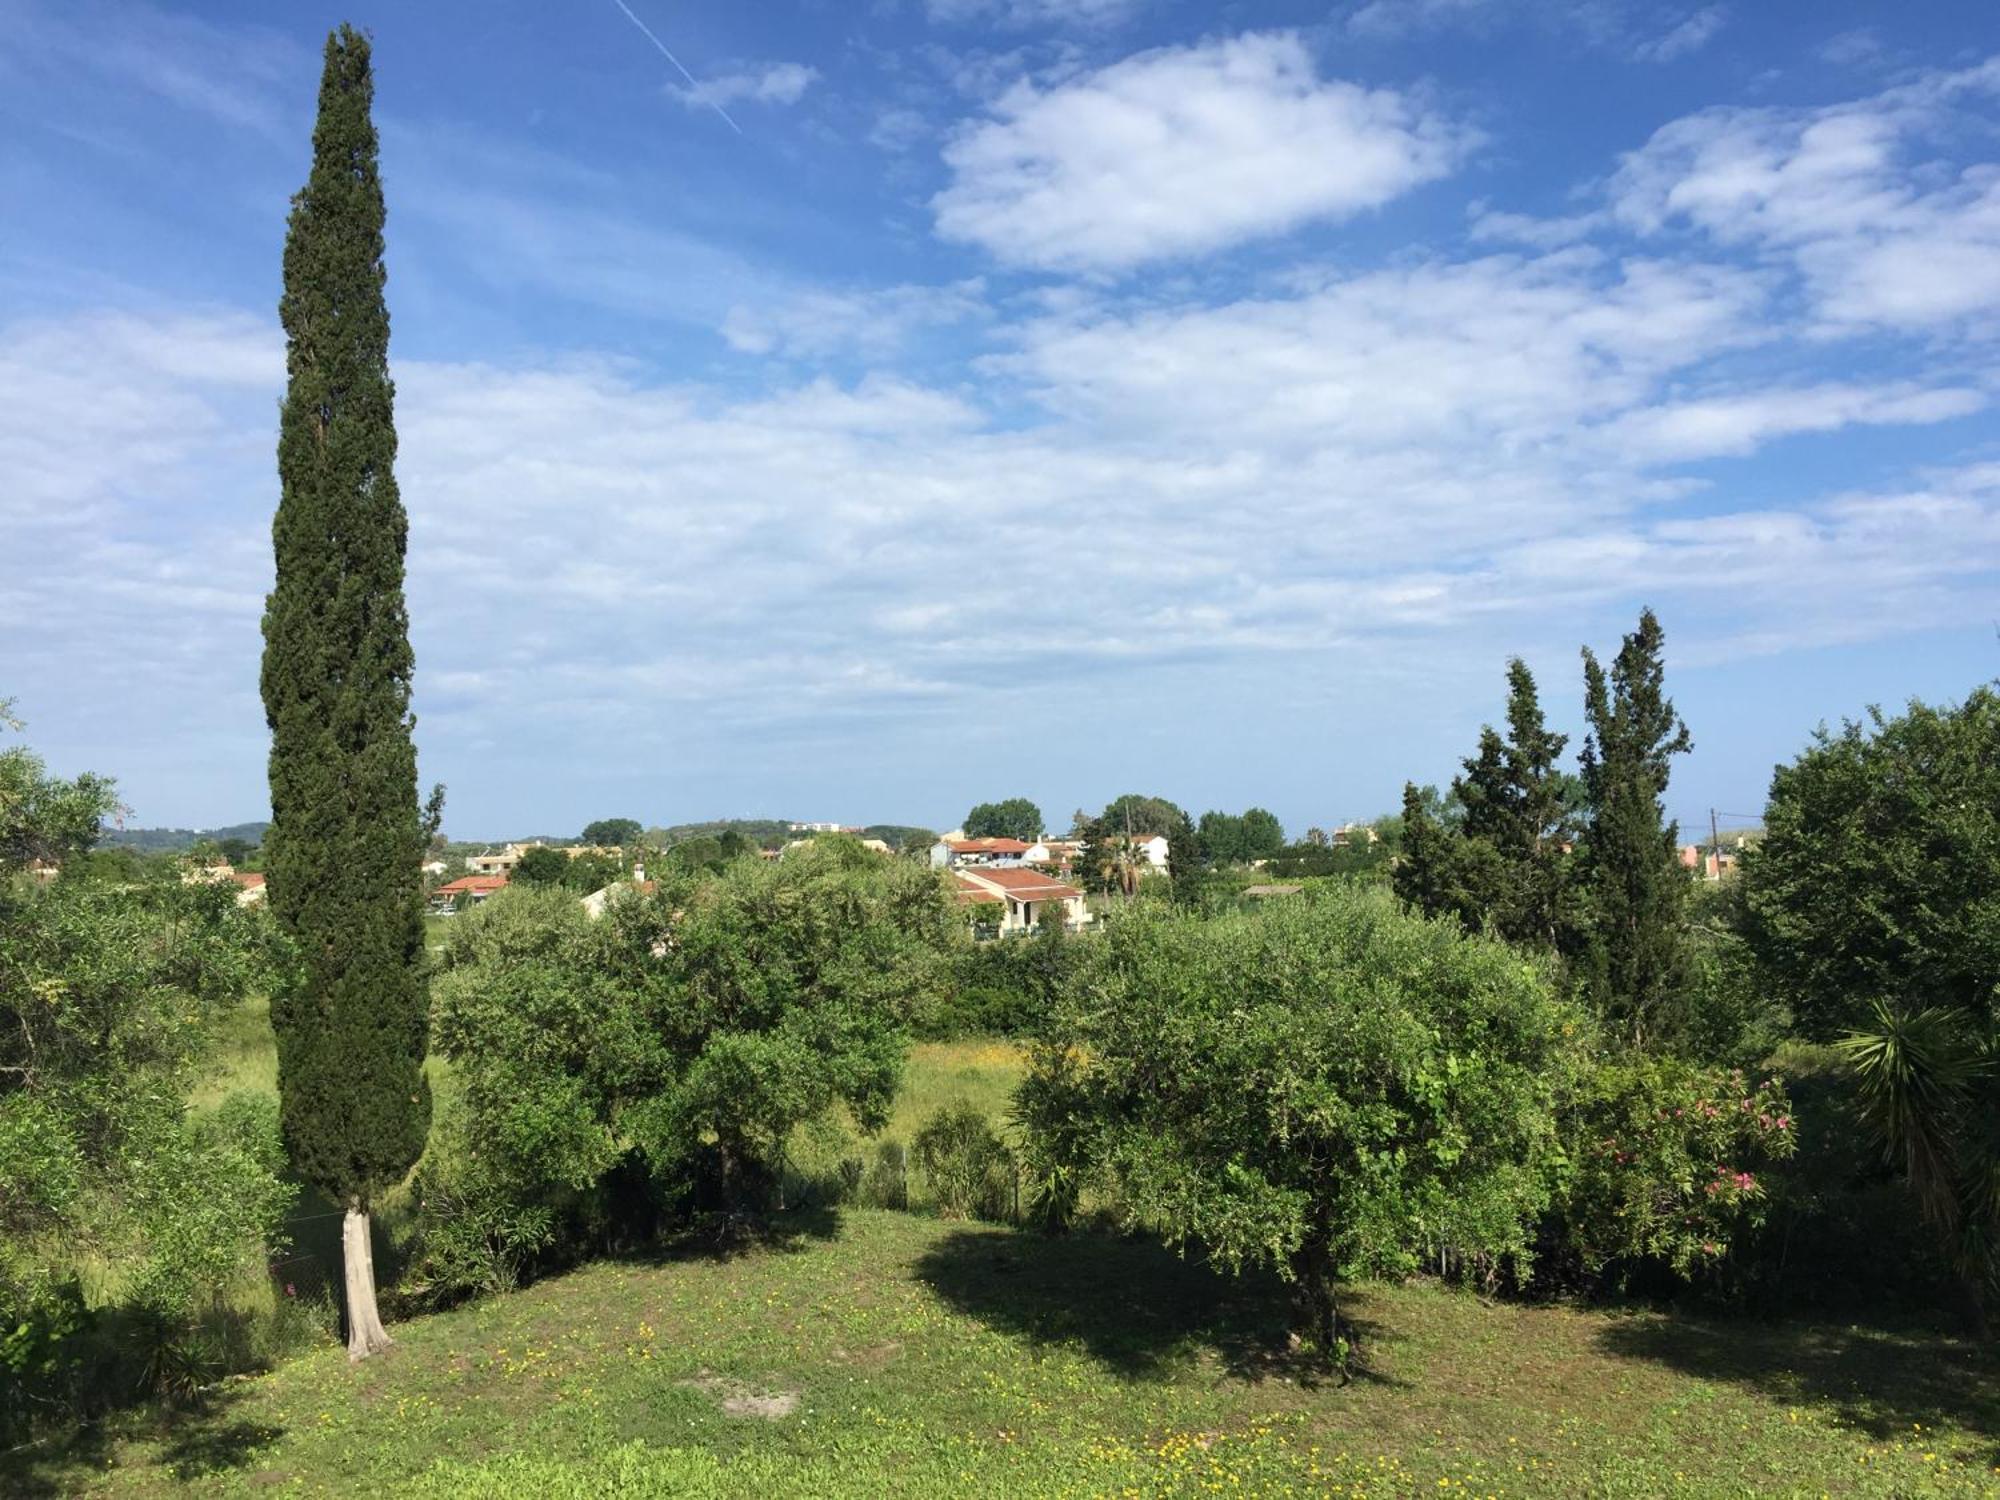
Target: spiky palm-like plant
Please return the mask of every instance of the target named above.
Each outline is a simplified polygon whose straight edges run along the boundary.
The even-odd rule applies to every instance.
[[[2000,1287],[2000,1038],[1991,1022],[1962,1009],[1940,1006],[1903,1010],[1878,1001],[1871,1026],[1850,1033],[1839,1045],[1858,1079],[1863,1110],[1891,1162],[1905,1174],[1926,1219],[1940,1235],[1951,1266],[1966,1284],[1982,1333],[1990,1333],[1990,1307]]]

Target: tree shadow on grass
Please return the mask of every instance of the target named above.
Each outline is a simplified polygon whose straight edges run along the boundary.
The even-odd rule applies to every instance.
[[[175,1416],[166,1423],[158,1462],[183,1480],[215,1476],[246,1467],[261,1449],[268,1447],[284,1434],[285,1429],[267,1423],[229,1418],[226,1411],[235,1398],[208,1401],[198,1408]]]
[[[1323,1363],[1292,1351],[1289,1336],[1289,1300],[1284,1286],[1268,1272],[1229,1276],[1145,1239],[1086,1233],[1052,1239],[1011,1231],[966,1228],[949,1234],[918,1257],[915,1274],[950,1305],[993,1329],[1041,1345],[1079,1347],[1118,1375],[1131,1380],[1161,1380],[1211,1354],[1234,1377],[1253,1381],[1278,1377],[1309,1387],[1338,1379]],[[1352,1378],[1386,1383],[1389,1378],[1368,1368],[1365,1350],[1382,1335],[1374,1326],[1357,1322],[1351,1330],[1363,1353],[1349,1369]]]
[[[0,1453],[0,1494],[32,1500],[76,1493],[103,1472],[110,1459],[110,1444],[101,1426],[94,1423],[59,1438],[50,1437]]]
[[[230,1411],[244,1396],[238,1387],[209,1390],[187,1405],[144,1411],[128,1410],[80,1425],[70,1431],[0,1454],[0,1494],[34,1498],[68,1495],[90,1488],[116,1460],[119,1439],[149,1440],[157,1444],[156,1463],[182,1481],[214,1477],[247,1467],[259,1451],[285,1435],[283,1427],[230,1417]]]
[[[2000,1465],[2000,1461],[2000,1351],[1934,1333],[1880,1328],[1636,1315],[1611,1324],[1598,1335],[1599,1346],[1618,1355],[1655,1361],[1703,1379],[1744,1385],[1781,1400],[1832,1404],[1845,1423],[1877,1440],[1910,1436],[1913,1424],[1953,1423],[1987,1436],[1982,1463]]]
[[[692,1261],[721,1261],[752,1253],[798,1253],[841,1237],[842,1216],[837,1205],[813,1204],[777,1211],[735,1213],[706,1212],[606,1251],[607,1258],[642,1264],[659,1265]]]

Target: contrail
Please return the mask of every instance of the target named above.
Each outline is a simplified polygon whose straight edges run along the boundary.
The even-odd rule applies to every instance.
[[[640,18],[625,4],[625,0],[612,1],[653,45],[685,78],[690,87],[700,91],[700,84],[678,59]],[[718,102],[709,101],[711,107],[737,134],[742,135],[741,128]]]

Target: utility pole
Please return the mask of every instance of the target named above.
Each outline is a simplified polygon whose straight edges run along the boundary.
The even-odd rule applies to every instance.
[[[1720,880],[1720,848],[1716,809],[1710,808],[1711,830],[1711,850],[1710,857],[1713,862],[1714,879]]]

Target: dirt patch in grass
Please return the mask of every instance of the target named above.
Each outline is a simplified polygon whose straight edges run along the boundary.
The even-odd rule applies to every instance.
[[[704,1374],[681,1384],[700,1391],[715,1400],[723,1414],[736,1419],[776,1421],[792,1415],[799,1406],[799,1392],[787,1390],[763,1390],[723,1377]]]

